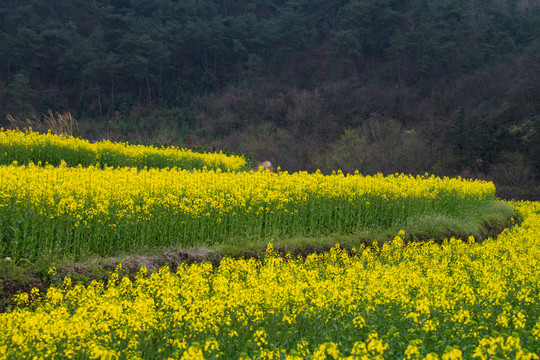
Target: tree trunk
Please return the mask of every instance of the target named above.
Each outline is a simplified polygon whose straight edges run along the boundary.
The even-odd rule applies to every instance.
[[[8,60],[7,69],[7,82],[11,81],[10,80],[11,66],[11,56]]]
[[[199,52],[201,59],[204,71],[205,73],[208,69],[208,61],[206,51],[206,47],[203,52],[202,54],[199,48]]]
[[[101,99],[101,95],[99,82],[97,83],[98,89],[98,101],[100,113],[100,117],[102,121],[103,119],[103,112]]]
[[[147,85],[148,93],[148,100],[149,108],[152,109],[152,103],[151,90],[148,77],[148,72],[146,68],[145,70],[145,76]]]
[[[112,74],[111,77],[111,110],[114,114],[115,107],[114,106],[114,78]]]
[[[159,76],[159,84],[158,91],[157,102],[159,105],[159,103],[161,99],[162,85],[162,68],[160,65]]]

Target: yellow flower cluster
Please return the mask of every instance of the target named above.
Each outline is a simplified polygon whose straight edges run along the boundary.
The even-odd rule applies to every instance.
[[[30,131],[24,132],[16,130],[8,130],[0,129],[0,164],[11,164],[14,160],[21,164],[36,163],[40,162],[55,165],[59,165],[62,160],[71,166],[81,165],[86,166],[99,164],[117,167],[123,167],[127,166],[140,168],[147,167],[163,168],[168,167],[175,167],[187,169],[201,169],[205,167],[209,169],[220,169],[224,171],[237,171],[246,169],[246,162],[244,158],[239,156],[228,156],[222,153],[211,153],[203,154],[194,152],[190,150],[175,147],[159,148],[106,141],[95,143],[69,136],[55,135],[51,133],[43,134]]]
[[[338,233],[350,233],[368,227],[401,224],[412,218],[441,215],[461,217],[484,208],[486,203],[494,200],[495,186],[488,182],[441,178],[431,176],[379,175],[371,176],[335,174],[326,176],[320,173],[312,173],[228,172],[202,170],[115,168],[69,167],[62,163],[59,167],[30,165],[26,166],[0,166],[0,229],[3,239],[0,243],[0,255],[17,259],[23,257],[29,259],[51,255],[112,254],[155,246],[207,244],[244,238],[265,238],[305,234]]]
[[[489,239],[482,243],[452,239],[442,244],[414,244],[404,247],[400,236],[380,249],[362,248],[347,252],[337,247],[328,252],[295,259],[277,256],[270,245],[261,259],[235,260],[226,257],[216,269],[207,263],[180,266],[175,272],[165,267],[150,275],[143,266],[135,279],[121,278],[115,270],[107,283],[94,282],[88,286],[74,285],[66,278],[62,287],[53,287],[43,294],[36,290],[17,296],[18,306],[0,316],[3,330],[0,334],[0,358],[14,358],[201,359],[430,359],[540,359],[540,321],[538,260],[540,256],[540,203],[514,203],[524,220],[521,224],[505,231],[496,239]]]

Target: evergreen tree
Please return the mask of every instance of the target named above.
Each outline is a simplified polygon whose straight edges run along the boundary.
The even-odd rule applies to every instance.
[[[27,75],[20,72],[15,75],[11,81],[6,87],[3,96],[5,104],[5,109],[6,113],[19,118],[30,117],[34,112],[34,108],[32,104],[33,100],[33,92]]]

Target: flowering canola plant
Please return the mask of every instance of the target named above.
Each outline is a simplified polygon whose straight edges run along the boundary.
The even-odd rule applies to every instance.
[[[348,252],[336,247],[328,252],[295,259],[277,256],[270,245],[261,259],[237,260],[226,258],[215,269],[208,262],[181,266],[175,271],[165,267],[149,275],[143,266],[135,279],[120,278],[115,270],[107,283],[94,282],[88,286],[73,285],[68,276],[61,287],[52,287],[43,294],[37,290],[16,296],[17,306],[0,315],[0,357],[6,359],[24,358],[239,359],[540,359],[540,270],[540,203],[521,202],[513,204],[525,219],[521,224],[505,231],[496,238],[477,243],[472,238],[464,241],[451,239],[441,244],[432,243],[403,245],[402,234],[381,248],[360,248]]]
[[[4,257],[33,259],[48,256],[80,256],[90,254],[109,255],[157,246],[213,244],[243,238],[268,238],[281,236],[347,233],[370,227],[386,227],[424,216],[443,216],[464,217],[482,210],[487,203],[494,201],[495,187],[489,182],[442,178],[433,176],[379,175],[372,176],[313,173],[230,172],[203,170],[184,170],[176,168],[150,169],[99,167],[69,167],[64,163],[57,167],[33,165],[21,166],[14,164],[0,167],[0,254]]]
[[[31,131],[8,130],[0,129],[0,164],[10,165],[14,160],[21,164],[36,163],[40,162],[58,165],[63,161],[72,166],[80,165],[85,166],[100,164],[110,166],[153,167],[157,168],[174,167],[189,169],[197,168],[220,169],[224,171],[237,171],[246,170],[247,166],[244,157],[234,155],[228,156],[222,153],[208,153],[202,154],[186,149],[174,147],[158,148],[140,145],[131,145],[127,143],[114,143],[107,140],[96,143],[66,135],[56,135],[51,133],[43,134]]]

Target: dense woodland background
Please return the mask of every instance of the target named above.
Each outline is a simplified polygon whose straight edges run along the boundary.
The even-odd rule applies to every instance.
[[[430,173],[453,176],[458,175],[494,180],[502,197],[540,199],[540,0],[106,0],[0,0],[0,126],[44,125],[48,111],[60,114],[70,112],[79,122],[72,135],[96,140],[105,138],[156,145],[204,146],[249,152],[259,161],[268,160],[286,170],[359,171],[365,174],[380,172]]]

